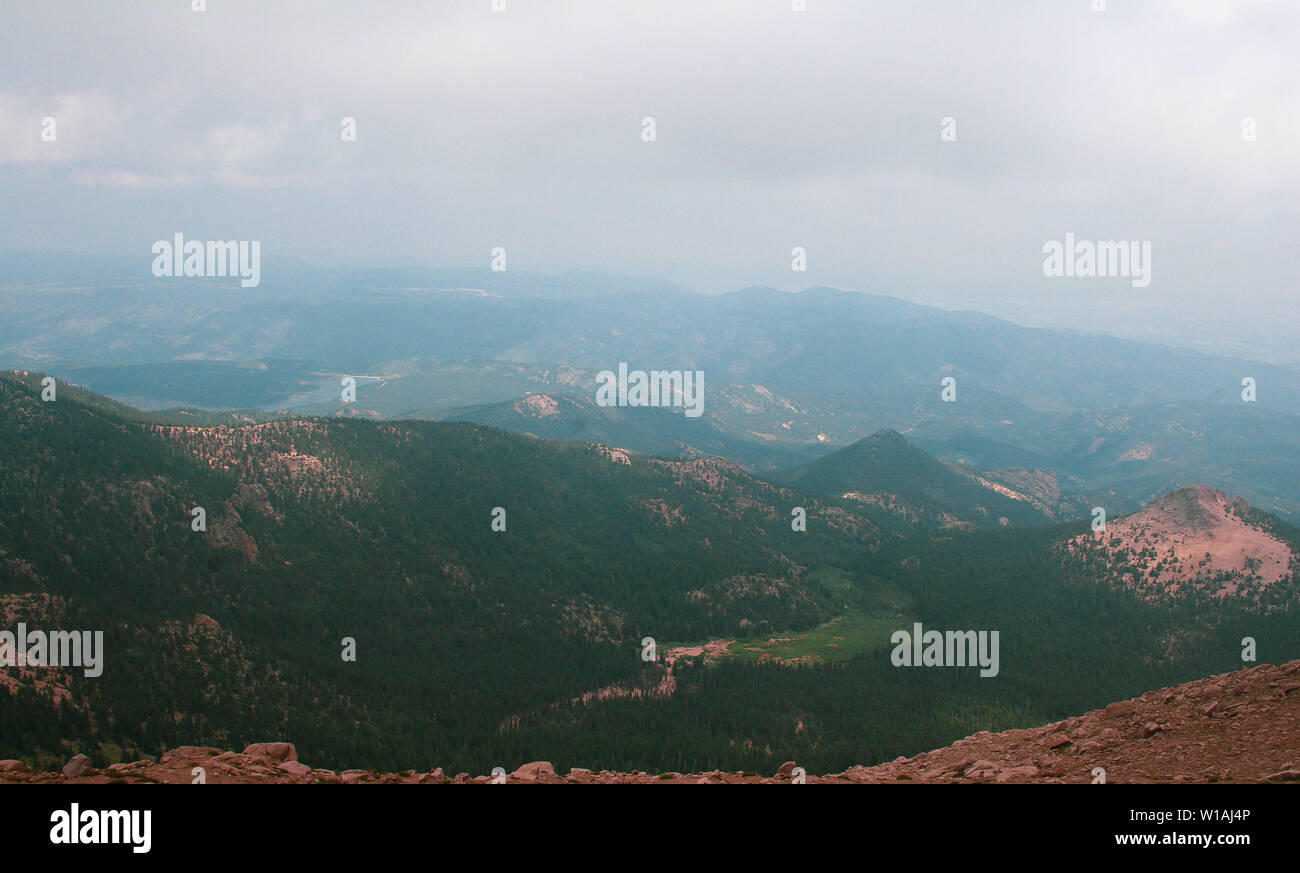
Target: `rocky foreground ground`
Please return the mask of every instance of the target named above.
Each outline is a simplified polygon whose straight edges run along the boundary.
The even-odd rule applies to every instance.
[[[794,762],[786,762],[773,776],[718,772],[687,774],[620,773],[574,769],[560,776],[548,762],[527,763],[505,777],[505,783],[558,783],[733,784],[740,783],[931,783],[970,782],[1017,783],[1115,783],[1300,782],[1300,663],[1300,659],[1280,666],[1262,665],[1157,691],[1039,728],[975,734],[948,747],[872,767],[854,767],[842,773],[818,776],[802,774]],[[294,745],[284,742],[256,743],[239,753],[204,747],[183,747],[169,751],[158,760],[115,764],[97,770],[85,755],[77,755],[59,772],[33,772],[17,760],[0,761],[0,783],[192,783],[201,777],[205,783],[488,784],[502,777],[445,774],[441,768],[428,773],[318,770],[298,761]]]

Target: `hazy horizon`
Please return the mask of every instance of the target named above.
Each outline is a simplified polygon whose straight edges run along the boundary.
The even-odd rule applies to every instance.
[[[1291,50],[1300,34],[1300,12],[1293,3],[1107,5],[1100,13],[1083,1],[1040,9],[992,9],[969,3],[871,5],[813,0],[799,13],[788,2],[692,4],[505,3],[470,0],[431,7],[400,3],[375,11],[342,3],[285,4],[212,3],[201,13],[178,1],[110,7],[61,2],[10,13],[0,42],[0,183],[21,207],[0,217],[0,249],[116,252],[148,259],[151,243],[179,231],[194,239],[260,239],[265,261],[425,267],[486,266],[498,245],[508,251],[510,268],[552,273],[581,269],[662,278],[711,293],[760,283],[783,289],[820,285],[865,290],[941,307],[975,309],[1029,325],[1071,328],[1293,362],[1300,335],[1293,250],[1300,188]],[[1053,280],[1044,275],[1043,246],[1070,233],[1084,240],[1150,243],[1150,282],[1141,288],[1123,277]],[[806,272],[790,270],[795,246],[806,252]],[[346,118],[354,121],[355,142],[340,135]],[[58,125],[55,139],[42,138],[47,117]]]

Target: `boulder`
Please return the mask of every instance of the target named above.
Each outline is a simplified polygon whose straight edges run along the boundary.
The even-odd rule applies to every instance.
[[[0,761],[0,775],[24,775],[30,772],[29,768],[21,761],[14,759],[5,759]]]
[[[280,769],[295,776],[303,776],[311,773],[313,769],[295,760],[288,760],[279,764]]]
[[[980,759],[971,764],[971,766],[965,770],[964,775],[968,778],[988,778],[994,776],[997,772],[999,766],[985,759]]]
[[[276,763],[282,763],[288,761],[297,761],[296,749],[293,744],[285,742],[270,742],[266,743],[255,743],[249,746],[244,750],[243,754],[250,757],[261,757]]]
[[[1071,741],[1069,737],[1063,733],[1058,732],[1049,735],[1043,739],[1042,743],[1049,749],[1056,749],[1068,745]]]
[[[951,772],[949,773],[963,772],[978,760],[974,756],[966,756],[954,763],[943,766],[943,772]]]
[[[1023,766],[1013,767],[1002,770],[996,777],[996,781],[1000,783],[1004,782],[1015,781],[1036,777],[1039,773],[1039,768],[1029,765]]]
[[[1264,781],[1273,782],[1292,781],[1296,781],[1300,780],[1300,770],[1288,769],[1283,770],[1264,777]]]
[[[525,764],[509,775],[511,779],[518,781],[532,782],[542,778],[552,778],[557,776],[551,762],[541,761]]]
[[[70,779],[77,778],[88,774],[94,772],[94,768],[89,758],[83,754],[77,754],[61,769],[65,778]]]

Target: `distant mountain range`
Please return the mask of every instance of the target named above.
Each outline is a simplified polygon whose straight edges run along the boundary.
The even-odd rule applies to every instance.
[[[257,290],[215,280],[158,280],[129,264],[12,254],[0,257],[0,365],[47,372],[142,408],[189,407],[383,418],[454,418],[563,439],[590,439],[662,455],[722,454],[759,473],[793,468],[888,428],[941,459],[981,470],[1029,469],[1054,473],[1063,492],[1109,494],[1124,512],[1189,482],[1205,482],[1296,522],[1300,516],[1300,382],[1294,369],[1107,338],[1023,327],[979,313],[943,311],[877,295],[813,287],[795,295],[759,287],[713,296],[689,293],[673,285],[595,274],[552,276],[523,272],[320,269],[269,265]],[[593,406],[595,373],[622,362],[634,367],[702,370],[706,381],[704,418],[680,422],[655,409],[606,409]],[[346,375],[357,379],[356,403],[340,402],[339,382]],[[554,403],[560,414],[542,418],[527,404]],[[954,379],[952,403],[940,398],[943,379]]]
[[[1238,402],[1243,377],[1258,382],[1258,407],[1291,413],[1300,408],[1300,373],[1285,368],[1104,337],[1028,328],[975,312],[940,310],[880,295],[813,287],[795,295],[759,287],[710,297],[638,280],[589,274],[561,277],[470,270],[414,276],[386,270],[295,271],[278,278],[267,269],[262,288],[239,290],[237,281],[153,279],[143,268],[138,282],[124,283],[120,273],[78,281],[75,262],[36,270],[12,255],[0,261],[0,365],[35,368],[60,363],[128,364],[186,360],[244,361],[271,358],[308,361],[346,372],[367,372],[389,361],[414,359],[552,362],[598,371],[628,360],[633,366],[702,369],[717,383],[758,383],[777,391],[874,401],[893,414],[892,403],[953,411],[963,404],[1058,412],[1192,402],[1231,405]],[[949,375],[959,382],[958,406],[938,407],[939,381]]]

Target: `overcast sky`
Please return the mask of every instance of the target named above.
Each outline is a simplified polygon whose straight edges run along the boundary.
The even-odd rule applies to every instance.
[[[419,3],[207,0],[207,12],[192,12],[189,0],[3,2],[0,18],[0,248],[138,252],[147,270],[152,242],[180,231],[193,239],[261,239],[263,265],[280,255],[318,263],[486,266],[493,246],[505,246],[512,269],[594,269],[675,279],[710,292],[759,282],[789,289],[829,283],[1010,316],[1018,320],[1157,337],[1172,332],[1284,359],[1300,338],[1300,63],[1300,4],[1278,0],[1108,0],[1100,13],[1090,0],[906,2],[808,0],[803,13],[786,0],[631,0],[575,2],[465,0]],[[1151,241],[1153,281],[1143,289],[1124,279],[1047,278],[1042,245],[1069,232],[1081,239]],[[789,269],[794,246],[807,249],[807,273]],[[344,116],[356,118],[356,142],[339,136]],[[956,120],[956,142],[940,139],[944,117]],[[45,116],[56,118],[56,141],[40,138]],[[655,118],[656,141],[641,138],[645,116]],[[1254,118],[1255,141],[1242,139],[1245,118]]]

